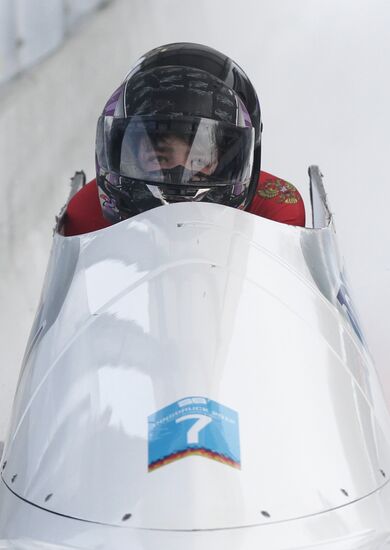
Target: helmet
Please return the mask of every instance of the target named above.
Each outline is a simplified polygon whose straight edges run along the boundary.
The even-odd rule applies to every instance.
[[[250,203],[256,190],[261,158],[261,122],[259,102],[255,90],[243,70],[229,58],[215,50],[205,46],[187,43],[174,43],[154,49],[141,58],[107,102],[97,124],[96,153],[97,183],[104,216],[114,223],[162,204],[183,201],[204,201],[244,208]]]

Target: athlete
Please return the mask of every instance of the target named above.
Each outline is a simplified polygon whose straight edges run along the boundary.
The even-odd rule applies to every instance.
[[[175,43],[152,50],[141,59],[109,99],[97,124],[96,153],[97,177],[86,185],[69,201],[64,218],[63,231],[68,237],[100,229],[160,205],[178,202],[199,201],[216,203],[241,209],[279,222],[301,226],[305,226],[305,211],[301,196],[292,184],[260,170],[262,125],[259,102],[253,86],[241,68],[228,57],[206,46],[186,43]]]

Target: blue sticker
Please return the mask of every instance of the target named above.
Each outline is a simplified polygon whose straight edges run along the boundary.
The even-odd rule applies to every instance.
[[[357,316],[354,310],[345,279],[343,274],[341,272],[340,277],[340,287],[337,295],[337,299],[340,304],[347,315],[349,321],[355,333],[358,337],[363,345],[365,344],[362,332],[360,328]]]
[[[237,412],[214,401],[203,397],[190,397],[184,398],[161,409],[148,417],[148,470],[153,471],[160,467],[191,455],[199,455],[237,468],[241,468],[238,416]]]

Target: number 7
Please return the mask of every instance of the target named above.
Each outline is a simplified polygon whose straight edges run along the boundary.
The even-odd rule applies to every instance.
[[[199,432],[207,426],[211,421],[212,423],[212,418],[205,415],[199,414],[191,414],[181,417],[176,420],[176,424],[190,419],[197,419],[197,423],[196,421],[187,432],[187,444],[199,444]]]

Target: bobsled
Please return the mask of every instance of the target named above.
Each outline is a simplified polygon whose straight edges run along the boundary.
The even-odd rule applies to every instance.
[[[347,550],[385,548],[390,534],[390,420],[379,381],[349,295],[335,230],[318,167],[310,167],[312,228],[288,226],[228,207],[207,203],[178,203],[161,206],[102,230],[65,238],[58,223],[40,303],[23,362],[1,466],[0,501],[0,548],[40,548],[208,550],[298,549]]]

